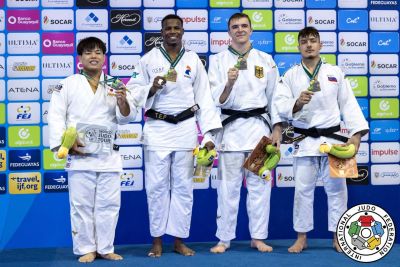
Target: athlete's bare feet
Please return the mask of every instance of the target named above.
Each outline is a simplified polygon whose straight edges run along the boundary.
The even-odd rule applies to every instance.
[[[226,250],[230,247],[222,242],[219,242],[219,243],[210,249],[210,252],[218,254],[226,252]]]
[[[256,249],[261,252],[272,252],[273,250],[273,248],[272,247],[267,245],[263,240],[256,239],[252,239],[251,242],[251,247]]]
[[[79,257],[78,261],[82,263],[90,263],[94,261],[96,257],[96,252],[92,252],[88,253],[80,257]]]
[[[175,238],[174,245],[174,251],[184,256],[193,256],[195,253],[196,252],[186,246],[180,238]]]
[[[307,238],[306,233],[298,233],[298,235],[297,239],[294,244],[290,247],[289,246],[288,252],[293,253],[299,253],[306,249],[307,247]]]
[[[336,234],[334,232],[333,237],[333,247],[337,252],[341,253],[343,252],[340,246],[339,245]]]
[[[161,257],[162,253],[162,241],[161,237],[155,237],[153,240],[153,244],[151,249],[148,254],[149,258],[150,257],[156,258]]]
[[[98,256],[104,259],[109,260],[116,261],[121,260],[124,258],[120,255],[115,253],[110,253],[106,254],[98,254]]]

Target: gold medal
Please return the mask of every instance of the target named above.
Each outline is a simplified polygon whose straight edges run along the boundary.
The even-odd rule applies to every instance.
[[[177,78],[177,72],[174,70],[176,69],[170,68],[165,76],[164,76],[166,80],[172,82],[176,82]]]

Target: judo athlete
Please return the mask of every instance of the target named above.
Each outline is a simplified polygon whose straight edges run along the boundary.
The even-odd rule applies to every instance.
[[[80,74],[75,74],[63,79],[54,91],[51,98],[48,118],[49,126],[50,146],[51,150],[57,150],[61,143],[63,133],[67,127],[71,126],[75,127],[78,123],[88,126],[98,132],[103,132],[102,136],[93,136],[102,150],[103,154],[86,154],[82,152],[83,145],[78,139],[70,150],[65,169],[68,171],[68,178],[71,222],[74,254],[81,255],[79,262],[92,262],[96,256],[111,260],[122,260],[121,256],[114,253],[113,244],[120,206],[120,177],[122,170],[122,162],[118,151],[113,150],[113,141],[118,124],[125,124],[134,120],[137,112],[125,87],[117,91],[115,96],[108,93],[110,89],[107,84],[112,78],[102,72],[106,49],[105,45],[99,38],[89,37],[80,41],[77,47],[78,56],[83,68]]]
[[[211,248],[212,253],[224,253],[230,246],[230,241],[236,237],[236,229],[241,187],[245,175],[248,193],[247,198],[247,211],[249,219],[249,227],[251,238],[251,246],[262,252],[269,252],[273,249],[262,241],[268,237],[268,229],[270,206],[271,180],[262,178],[246,170],[242,166],[246,158],[264,135],[270,136],[272,132],[271,124],[277,122],[274,115],[271,120],[271,101],[279,76],[277,67],[271,56],[252,47],[250,40],[252,32],[250,19],[246,14],[238,13],[231,16],[228,22],[229,32],[232,42],[228,49],[210,57],[209,78],[215,105],[220,108],[223,130],[218,134],[219,164],[218,175],[221,180],[217,190],[218,195],[217,228],[216,236],[220,240],[217,245]],[[281,129],[277,126],[272,137],[273,142],[279,146]]]
[[[338,221],[343,213],[347,210],[347,188],[345,179],[331,178],[329,174],[328,156],[319,152],[319,145],[325,142],[354,144],[357,152],[360,144],[361,137],[368,132],[368,125],[355,98],[350,85],[344,74],[340,68],[321,61],[320,52],[322,46],[318,31],[312,27],[306,27],[298,33],[298,47],[302,57],[301,63],[294,66],[285,73],[281,78],[275,93],[274,104],[280,116],[286,120],[292,121],[295,133],[305,135],[305,139],[295,143],[294,162],[295,191],[293,217],[294,230],[298,233],[297,241],[287,250],[292,253],[298,253],[307,247],[306,233],[313,229],[313,210],[314,192],[317,180],[322,179],[324,187],[328,200],[328,231],[335,232]],[[350,139],[335,134],[340,128],[341,118],[349,132]],[[341,251],[334,233],[333,246],[337,251]]]
[[[214,130],[221,128],[221,123],[216,109],[213,103],[207,74],[203,65],[197,54],[184,48],[182,44],[182,36],[184,32],[182,19],[175,15],[168,15],[163,18],[161,32],[164,43],[159,47],[155,47],[141,58],[127,86],[131,90],[137,105],[146,109],[145,114],[148,118],[144,126],[142,140],[144,147],[145,169],[145,183],[149,213],[150,233],[153,238],[153,245],[148,255],[152,257],[160,257],[162,253],[162,236],[167,234],[175,237],[174,248],[176,252],[186,256],[194,255],[194,251],[188,248],[181,239],[189,237],[193,200],[193,177],[194,167],[193,150],[198,142],[198,132],[196,124],[196,118],[204,137],[201,145],[213,150],[214,144],[213,140]]]

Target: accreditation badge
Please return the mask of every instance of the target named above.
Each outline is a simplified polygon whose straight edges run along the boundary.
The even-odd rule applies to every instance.
[[[255,76],[260,79],[264,77],[264,72],[263,67],[259,66],[255,66]]]

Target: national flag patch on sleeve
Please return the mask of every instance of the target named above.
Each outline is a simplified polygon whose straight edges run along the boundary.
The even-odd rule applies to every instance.
[[[333,82],[337,82],[337,81],[336,77],[332,76],[328,76],[328,81]]]

